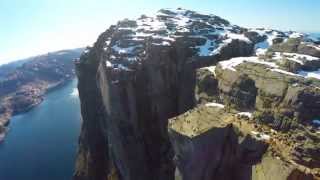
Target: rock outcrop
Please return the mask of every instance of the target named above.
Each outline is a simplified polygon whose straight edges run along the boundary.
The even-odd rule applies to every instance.
[[[203,68],[198,71],[197,91],[198,95],[197,99],[199,103],[213,101],[222,102],[234,109],[249,111],[257,110],[256,114],[261,121],[272,124],[273,128],[286,130],[297,123],[310,124],[312,120],[316,119],[320,117],[319,104],[320,93],[319,85],[320,81],[316,78],[308,78],[304,70],[302,70],[305,65],[302,60],[318,62],[320,59],[306,56],[293,54],[294,55],[285,54],[288,56],[266,58],[268,57],[253,57],[235,58],[218,63],[218,65],[214,67]],[[281,62],[286,61],[298,62],[300,66],[296,71],[297,73],[286,71],[287,68]],[[316,63],[313,63],[313,67],[317,68]],[[299,56],[303,57],[300,62]]]
[[[177,163],[177,169],[182,179],[189,180],[196,180],[201,179],[205,180],[220,179],[224,180],[233,179],[245,180],[254,179],[264,180],[271,179],[276,179],[281,180],[286,179],[290,180],[295,179],[313,179],[312,173],[308,168],[302,167],[292,162],[292,157],[284,154],[277,154],[275,149],[282,144],[276,140],[280,135],[271,133],[266,127],[257,126],[253,121],[240,119],[238,115],[228,112],[222,107],[215,104],[207,104],[198,107],[188,112],[170,120],[169,128],[169,132],[174,149],[176,154],[175,159]]]
[[[288,103],[282,109],[294,111],[298,110],[302,113],[291,116],[298,118],[297,122],[306,122],[318,115],[315,109],[319,108],[312,103],[308,104],[306,99],[310,98],[316,101],[318,89],[309,85],[317,86],[317,82],[310,82],[301,78],[294,78],[283,76],[278,72],[268,71],[265,66],[258,66],[253,63],[237,63],[242,67],[241,72],[225,69],[220,65],[208,67],[226,59],[254,55],[267,56],[266,48],[272,45],[284,42],[294,34],[293,32],[281,33],[280,31],[250,30],[234,25],[217,16],[200,14],[196,12],[182,9],[172,10],[163,9],[159,11],[155,17],[142,16],[136,20],[124,20],[113,26],[101,34],[94,46],[86,51],[77,63],[77,72],[79,79],[79,88],[83,121],[75,178],[80,180],[105,179],[140,180],[153,180],[187,179],[231,179],[237,177],[244,179],[252,179],[252,177],[260,177],[262,172],[274,173],[265,167],[278,162],[266,160],[269,164],[265,166],[259,166],[265,155],[269,153],[268,144],[260,139],[252,137],[249,132],[241,127],[235,127],[230,119],[231,115],[225,111],[205,108],[191,110],[201,103],[214,102],[223,102],[230,111],[242,109],[264,112],[275,107],[283,107],[278,104],[287,96]],[[181,131],[173,124],[179,124],[180,116],[189,116],[189,110],[193,113],[199,112],[199,116],[193,119],[196,126],[184,127],[189,131]],[[265,98],[264,92],[274,95],[277,101],[269,107],[263,106],[264,100],[257,103],[257,97]],[[304,177],[310,175],[298,169],[294,176]],[[300,89],[287,90],[289,85],[295,87],[294,82],[299,83]],[[288,168],[283,177],[289,177],[294,168]],[[271,83],[276,82],[275,88],[269,87],[265,82]],[[302,66],[307,66],[304,62],[294,70],[299,71]],[[173,118],[172,122],[168,131],[168,120]],[[311,155],[306,150],[300,153]],[[257,174],[250,171],[257,170]],[[303,99],[303,104],[299,103]]]

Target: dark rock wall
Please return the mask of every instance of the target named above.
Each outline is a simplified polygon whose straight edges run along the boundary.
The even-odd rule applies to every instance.
[[[79,139],[79,147],[75,171],[74,178],[76,180],[93,180],[91,179],[99,180],[106,179],[112,169],[112,160],[110,160],[108,145],[109,145],[106,133],[107,125],[105,124],[106,114],[102,101],[101,95],[98,86],[97,88],[96,76],[99,63],[98,59],[100,55],[99,52],[102,48],[97,42],[94,48],[87,54],[82,55],[80,61],[76,62],[76,70],[78,78],[78,85],[79,95],[81,102],[82,127]],[[108,34],[107,30],[104,34]]]
[[[106,137],[103,131],[103,121],[105,117],[105,111],[102,105],[100,94],[97,90],[96,83],[88,76],[82,76],[87,73],[83,73],[80,75],[78,74],[79,81],[78,88],[82,90],[79,91],[79,96],[81,100],[81,104],[82,120],[83,120],[81,134],[79,140],[79,150],[77,160],[76,168],[75,179],[83,180],[96,179],[104,179],[108,171],[108,165],[109,161],[108,152],[108,142]]]
[[[173,179],[174,166],[172,160],[173,153],[167,135],[167,119],[174,116],[180,111],[184,111],[190,109],[193,104],[193,98],[184,98],[191,91],[187,91],[178,83],[178,79],[183,79],[177,70],[178,64],[175,53],[171,47],[164,48],[157,46],[151,46],[147,48],[149,52],[146,58],[146,62],[137,70],[133,72],[122,71],[118,72],[107,68],[102,60],[99,70],[99,83],[103,98],[104,104],[108,114],[107,123],[109,127],[108,132],[110,142],[113,146],[111,148],[118,168],[123,179]],[[191,81],[181,80],[188,86]],[[186,71],[182,68],[181,72]]]

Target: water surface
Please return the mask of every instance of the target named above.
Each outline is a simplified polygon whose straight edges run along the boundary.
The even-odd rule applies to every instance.
[[[10,130],[6,138],[4,143],[0,144],[0,180],[68,180],[72,179],[74,165],[81,122],[80,121],[80,108],[78,96],[76,89],[76,81],[74,80],[66,85],[51,92],[46,96],[44,101],[38,106],[26,113],[13,117],[9,126]]]

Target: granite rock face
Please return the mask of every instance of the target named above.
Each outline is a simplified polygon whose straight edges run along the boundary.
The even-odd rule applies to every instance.
[[[239,74],[231,72],[226,76],[222,67],[206,67],[227,59],[265,53],[264,45],[269,42],[282,43],[291,36],[294,32],[282,33],[278,31],[256,30],[249,30],[232,24],[216,15],[205,15],[192,11],[180,9],[174,10],[162,9],[155,16],[149,17],[144,15],[136,20],[124,20],[119,22],[100,35],[94,46],[86,51],[77,63],[77,67],[83,122],[75,179],[83,180],[102,179],[139,180],[198,179],[231,179],[237,177],[244,179],[251,179],[255,175],[251,171],[267,151],[268,144],[258,139],[242,134],[243,129],[234,127],[231,122],[224,122],[224,117],[229,119],[230,115],[223,111],[201,111],[199,117],[194,120],[198,126],[195,133],[185,134],[178,130],[170,130],[175,121],[170,124],[168,134],[168,120],[190,111],[199,111],[196,107],[198,103],[217,102],[225,102],[227,108],[237,110],[237,107],[244,109],[256,109],[256,97],[264,88],[263,77],[256,79],[248,75],[252,70],[244,68],[243,73]],[[311,97],[316,96],[317,90],[313,89],[306,96]],[[283,41],[276,39],[275,33],[280,33]],[[280,77],[284,81],[278,82],[284,84],[290,80]],[[274,90],[270,88],[276,95],[282,86]],[[202,129],[202,123],[210,125]],[[277,72],[269,77],[277,77]],[[256,86],[258,79],[262,85]],[[229,174],[230,170],[234,170],[235,174]],[[316,113],[307,115],[313,118]],[[217,119],[211,119],[210,113]],[[263,73],[267,70],[261,66]]]

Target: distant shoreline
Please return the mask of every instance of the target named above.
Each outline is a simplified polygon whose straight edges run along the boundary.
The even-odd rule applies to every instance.
[[[0,74],[0,127],[1,140],[3,141],[7,127],[9,124],[11,117],[18,114],[25,113],[42,102],[46,94],[64,85],[75,78],[75,69],[74,60],[78,58],[83,53],[83,48],[75,48],[77,49],[63,50],[55,52],[51,52],[18,61],[5,65],[0,66],[1,73]]]
[[[29,111],[39,105],[44,101],[45,97],[47,94],[59,89],[70,83],[77,78],[74,75],[74,77],[60,81],[56,83],[48,84],[48,86],[47,87],[40,89],[42,90],[37,92],[39,92],[39,96],[35,99],[34,103],[30,104],[27,106],[22,110],[16,113],[14,113],[14,110],[10,109],[9,109],[7,113],[0,114],[0,143],[4,141],[5,139],[6,134],[8,130],[8,127],[12,118],[13,117],[17,115],[25,113]]]

